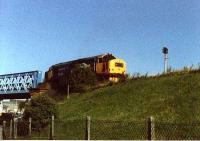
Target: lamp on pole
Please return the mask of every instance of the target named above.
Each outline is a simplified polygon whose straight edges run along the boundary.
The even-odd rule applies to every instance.
[[[167,47],[163,47],[162,52],[164,55],[164,73],[167,73],[168,67],[168,48]]]

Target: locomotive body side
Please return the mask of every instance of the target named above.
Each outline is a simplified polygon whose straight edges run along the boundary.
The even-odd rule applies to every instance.
[[[124,60],[115,57],[111,54],[104,54],[106,55],[102,55],[86,58],[80,59],[63,63],[58,64],[51,66],[47,72],[45,74],[45,80],[46,82],[51,81],[53,82],[65,79],[67,80],[70,74],[70,70],[77,64],[81,64],[88,65],[96,74],[100,79],[106,79],[112,81],[117,82],[119,77],[123,77],[125,75],[126,71],[126,64]]]

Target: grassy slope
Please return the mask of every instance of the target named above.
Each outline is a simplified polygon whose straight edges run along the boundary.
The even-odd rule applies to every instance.
[[[92,92],[79,95],[74,95],[68,100],[63,101],[59,103],[60,118],[63,120],[82,118],[89,114],[93,119],[123,120],[121,119],[137,121],[140,120],[146,120],[146,118],[150,116],[154,116],[158,120],[163,120],[174,121],[178,119],[182,119],[182,121],[195,120],[200,120],[200,73],[195,73],[191,74],[187,73],[186,74],[144,79],[132,80],[128,82],[119,84],[105,88],[99,89]]]

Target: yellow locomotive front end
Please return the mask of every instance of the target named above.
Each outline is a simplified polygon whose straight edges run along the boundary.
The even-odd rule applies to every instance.
[[[112,59],[108,61],[101,62],[96,64],[96,73],[104,78],[108,78],[110,80],[108,81],[116,82],[118,81],[120,77],[124,77],[126,72],[126,64],[124,60],[118,58],[116,59]]]
[[[120,59],[112,59],[114,60],[110,60],[108,63],[108,71],[110,75],[109,80],[115,82],[117,82],[118,81],[120,77],[124,77],[126,72],[126,64],[124,60]]]
[[[110,60],[108,63],[108,67],[109,66],[108,70],[110,74],[119,75],[124,75],[126,71],[126,64],[124,60],[120,59],[112,59],[114,60]]]

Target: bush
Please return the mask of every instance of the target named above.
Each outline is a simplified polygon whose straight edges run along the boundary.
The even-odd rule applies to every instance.
[[[21,112],[25,107],[25,105],[27,101],[22,101],[24,102],[20,102],[18,107]]]
[[[131,75],[130,74],[126,74],[123,76],[119,77],[119,82],[125,82],[131,79]]]
[[[48,122],[52,115],[57,116],[57,107],[53,99],[44,94],[39,94],[37,95],[32,97],[32,99],[26,104],[25,109],[23,116],[23,119],[27,121],[28,121],[29,117],[33,118],[32,119],[32,127],[38,129],[36,130],[40,130],[40,128],[43,128],[47,126],[48,124]]]
[[[52,88],[58,92],[61,93],[66,94],[68,90],[68,84],[70,87],[70,93],[80,93],[88,91],[92,89],[95,85],[97,82],[97,78],[95,72],[92,71],[91,67],[83,63],[84,64],[77,64],[73,66],[71,66],[71,68],[70,72],[66,71],[62,77],[56,77],[54,78],[50,81],[51,87]]]
[[[92,68],[83,65],[77,64],[79,65],[75,65],[73,69],[72,68],[71,73],[69,77],[70,89],[71,92],[85,92],[91,89],[91,87],[95,85],[97,82],[96,74],[90,69]]]
[[[20,136],[24,136],[28,135],[29,127],[29,122],[27,121],[22,120],[18,120],[17,127],[17,134]]]
[[[14,114],[12,113],[2,113],[2,115],[0,117],[0,124],[2,124],[4,120],[5,121],[8,123],[9,123],[12,118],[13,120]]]

